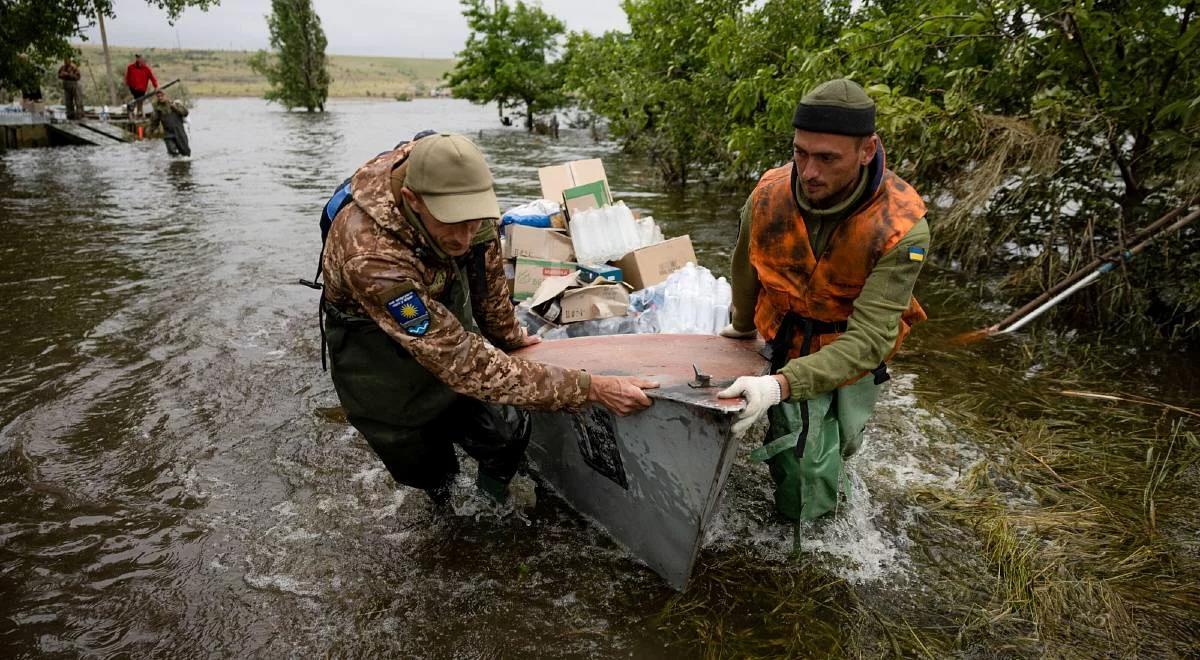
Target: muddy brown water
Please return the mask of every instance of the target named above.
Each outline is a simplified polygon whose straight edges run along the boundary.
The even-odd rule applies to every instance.
[[[694,188],[684,192],[658,188],[649,165],[571,130],[558,142],[496,127],[495,111],[448,99],[406,103],[334,101],[327,116],[291,115],[257,100],[201,100],[192,114],[193,158],[170,161],[161,143],[16,151],[0,155],[0,426],[0,646],[6,656],[124,656],[677,657],[704,653],[704,635],[660,613],[675,593],[557,499],[544,494],[530,513],[496,519],[464,504],[452,518],[433,519],[421,494],[396,488],[359,436],[337,416],[331,382],[320,370],[314,292],[289,283],[312,275],[319,246],[317,212],[332,188],[367,158],[426,127],[460,131],[477,138],[490,160],[503,207],[537,196],[537,166],[582,157],[605,158],[615,196],[658,219],[667,235],[690,234],[702,263],[724,273],[744,195]],[[980,392],[986,406],[1008,406],[1036,391],[1041,365],[1021,366],[1019,341],[949,351],[945,339],[1000,312],[980,312],[953,280],[930,278],[922,286],[934,316],[899,361],[862,454],[852,462],[856,493],[836,524],[805,532],[803,561],[793,561],[791,529],[771,517],[766,470],[741,458],[700,562],[700,587],[731,560],[755,567],[724,595],[730,605],[763,610],[762,582],[779,575],[826,576],[886,617],[892,612],[919,628],[953,628],[952,594],[931,595],[948,564],[984,581],[989,570],[964,530],[917,536],[921,508],[907,495],[916,488],[952,487],[989,450],[987,433],[955,428],[939,402],[965,390]],[[1159,353],[1127,359],[1126,388],[1194,404],[1200,383],[1193,354]],[[817,612],[825,624],[796,628],[812,653],[839,652],[863,621]],[[1178,533],[1183,555],[1195,554],[1195,527]],[[1149,631],[1172,642],[1189,643],[1170,631]]]

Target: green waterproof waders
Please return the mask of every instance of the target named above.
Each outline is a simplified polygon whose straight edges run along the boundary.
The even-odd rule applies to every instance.
[[[861,445],[865,427],[874,409],[878,390],[876,379],[869,374],[855,383],[806,401],[786,401],[768,409],[769,426],[763,445],[751,454],[752,459],[768,462],[776,487],[776,508],[784,516],[795,521],[814,520],[837,509],[840,491],[848,498],[849,484],[843,472],[843,460],[855,454]]]
[[[459,466],[453,446],[455,442],[479,462],[479,487],[498,500],[504,500],[508,484],[519,466],[530,437],[530,415],[512,406],[485,403],[456,393],[423,367],[372,320],[348,315],[328,303],[324,304],[326,340],[330,354],[331,377],[348,420],[362,434],[397,482],[429,492],[436,499],[444,499]],[[448,286],[446,305],[470,331],[476,329],[462,276]]]

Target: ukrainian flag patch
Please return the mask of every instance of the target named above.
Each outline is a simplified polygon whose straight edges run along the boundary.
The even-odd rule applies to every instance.
[[[925,259],[926,249],[921,247],[910,247],[908,250],[908,256],[910,261],[915,262],[923,262]]]
[[[410,290],[393,298],[386,303],[386,307],[391,315],[410,336],[419,337],[423,336],[428,332],[430,325],[430,314],[425,304],[415,290]]]

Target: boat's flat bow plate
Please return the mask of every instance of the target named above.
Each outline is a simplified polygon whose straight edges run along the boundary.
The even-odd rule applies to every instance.
[[[660,389],[647,391],[652,398],[674,400],[720,411],[737,412],[745,407],[742,398],[720,399],[715,395],[739,376],[764,374],[767,362],[759,353],[761,342],[738,340],[718,336],[641,334],[575,338],[542,342],[514,353],[521,358],[568,368],[583,369],[595,374],[639,376],[659,383]],[[693,364],[712,377],[710,388],[694,388],[689,385],[695,378]]]
[[[627,417],[617,417],[602,407],[590,406],[579,412],[535,413],[529,455],[543,477],[577,510],[603,527],[610,535],[677,589],[685,588],[711,516],[716,509],[737,448],[729,430],[733,413],[745,406],[741,399],[718,399],[715,393],[738,376],[763,374],[767,367],[754,342],[695,335],[619,335],[544,342],[518,352],[520,357],[563,367],[586,369],[593,374],[640,376],[660,382],[660,389],[647,391],[655,401],[652,408]],[[701,389],[692,388],[693,363],[712,376],[712,386]]]

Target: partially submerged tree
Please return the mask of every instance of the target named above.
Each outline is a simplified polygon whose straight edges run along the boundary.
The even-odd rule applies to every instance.
[[[654,158],[667,180],[683,184],[691,171],[704,171],[740,183],[789,158],[792,112],[804,93],[825,80],[846,75],[864,84],[878,103],[878,125],[891,165],[930,198],[937,255],[969,271],[992,264],[1006,265],[1019,292],[1045,287],[1107,247],[1119,244],[1162,212],[1200,192],[1200,0],[1131,2],[1108,0],[892,0],[886,2],[763,0],[624,0],[631,31],[571,38],[567,51],[567,90],[585,107],[605,116],[626,146]],[[1086,292],[1076,310],[1091,319],[1103,314],[1113,325],[1150,317],[1176,332],[1200,334],[1200,233],[1194,230],[1162,242],[1123,269],[1127,285]]]
[[[311,0],[272,0],[272,15],[267,16],[272,52],[260,51],[251,58],[249,66],[266,77],[271,87],[264,98],[279,103],[289,109],[303,107],[309,112],[323,111],[331,79],[326,68],[325,50],[327,43],[319,17],[313,8]]]
[[[75,50],[70,44],[71,39],[83,39],[85,30],[94,24],[98,16],[114,18],[113,0],[1,0],[0,5],[0,89],[14,90],[36,85],[48,68],[57,66],[65,56],[76,56]],[[165,11],[170,22],[176,20],[186,7],[196,7],[204,10],[217,4],[220,0],[146,0],[148,4]]]
[[[497,102],[501,118],[506,106],[523,105],[526,130],[532,130],[535,114],[559,107],[562,103],[560,67],[553,59],[558,49],[558,40],[564,33],[564,24],[538,7],[519,0],[512,6],[505,2],[496,2],[490,10],[484,0],[463,0],[463,12],[471,32],[454,70],[446,75],[454,95],[481,104]]]

